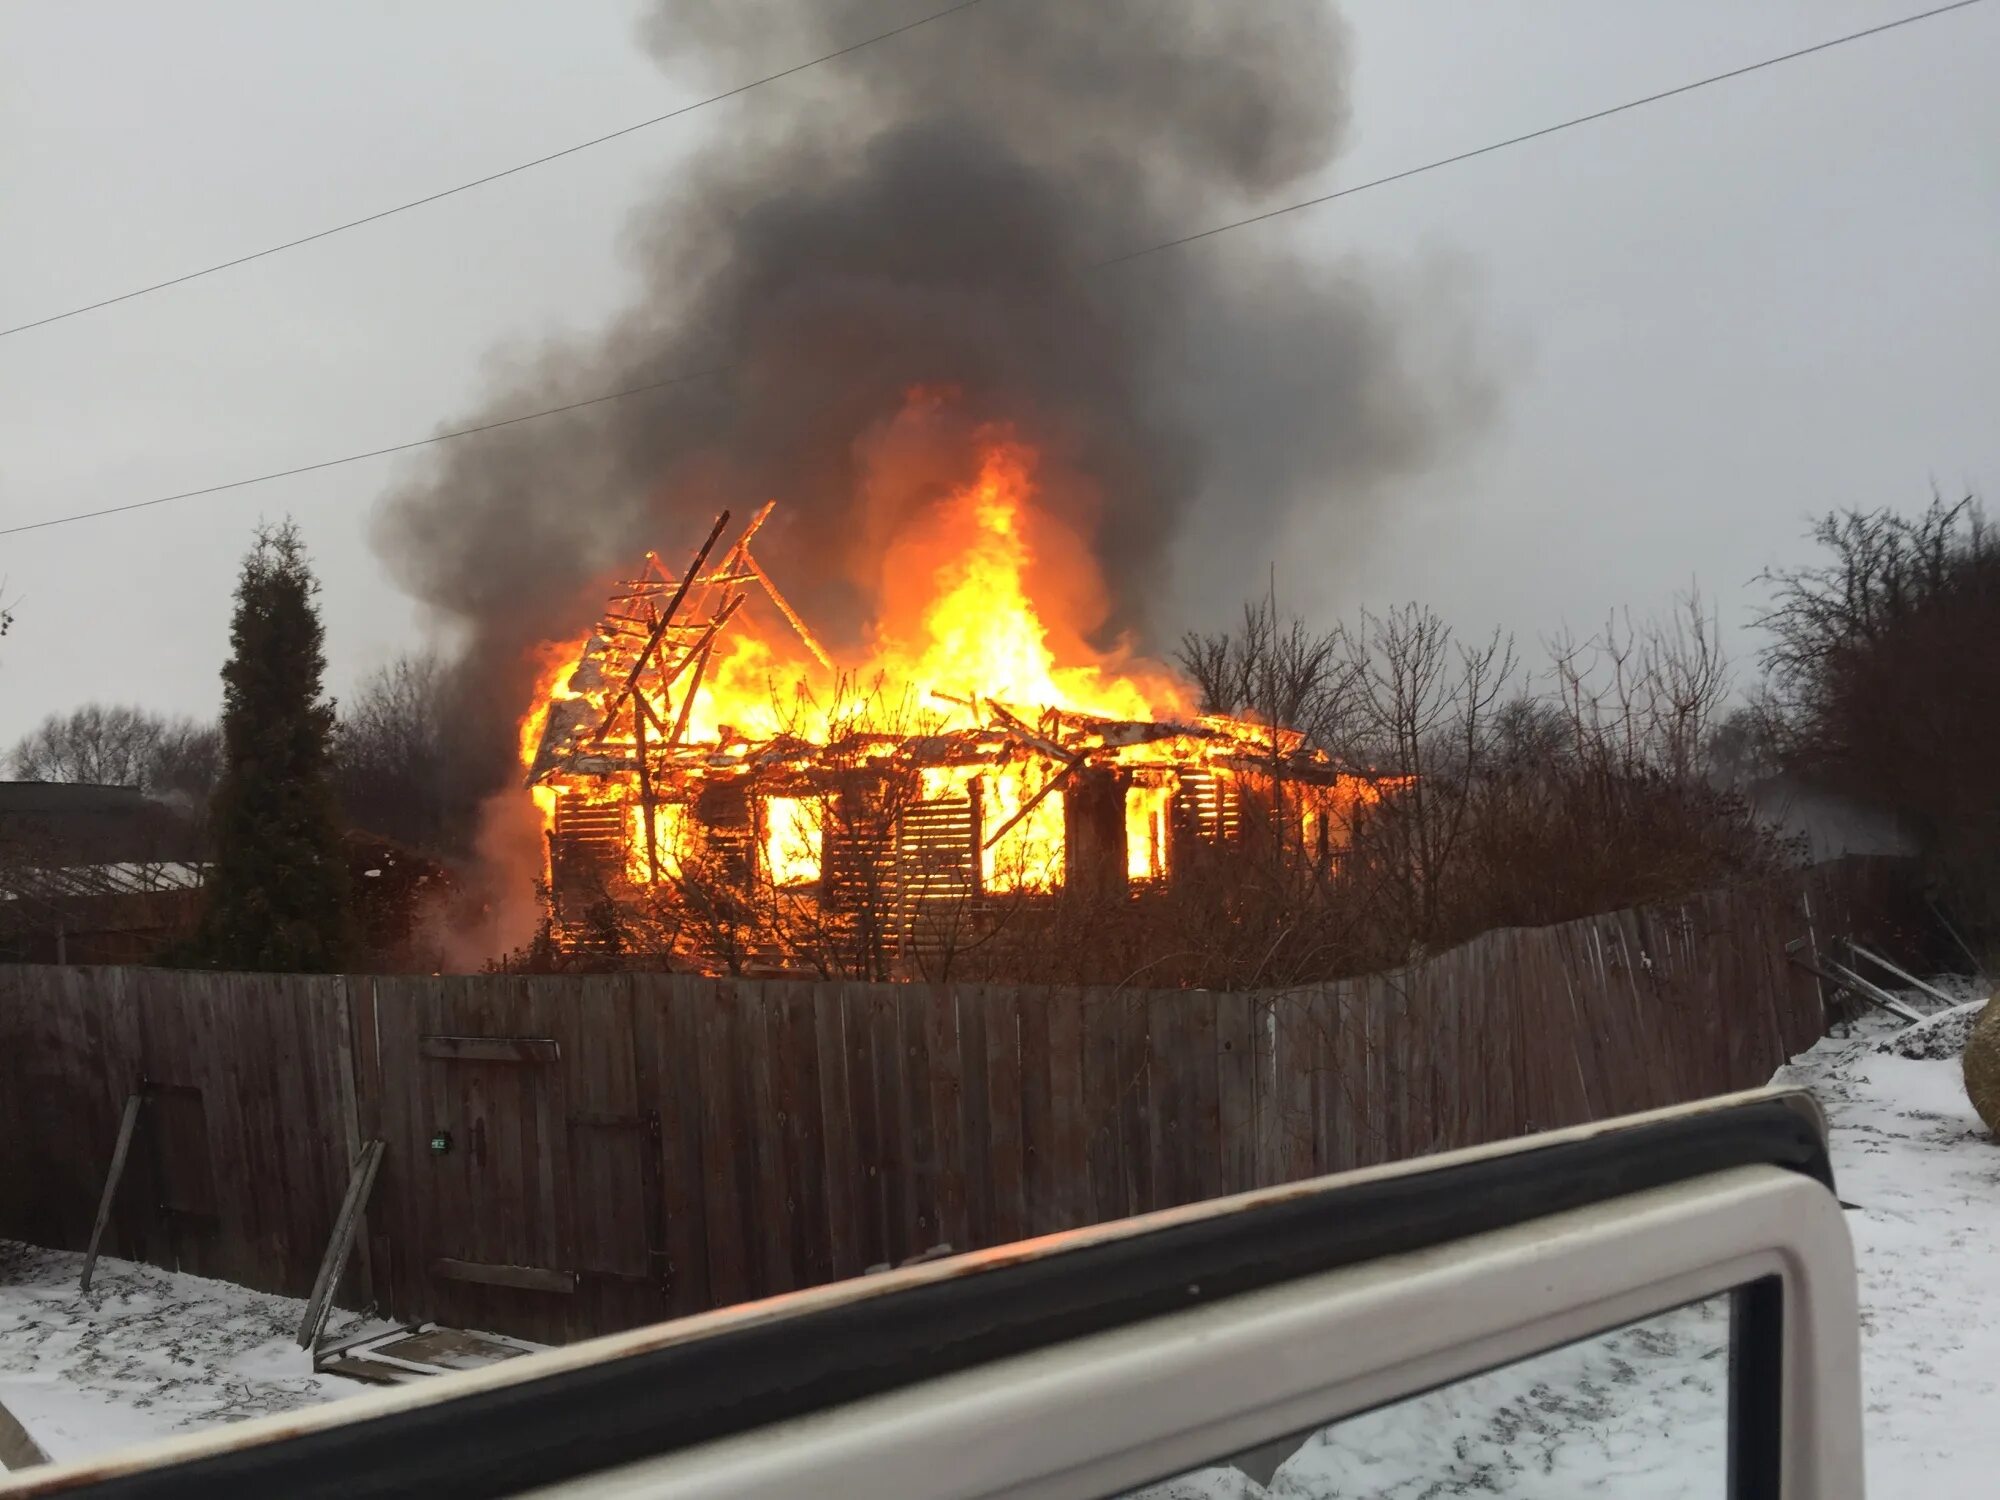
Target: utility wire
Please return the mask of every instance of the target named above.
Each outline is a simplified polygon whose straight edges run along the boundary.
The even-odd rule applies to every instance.
[[[1956,1],[1697,80],[1351,186],[1111,257],[1092,266],[1092,270],[1121,264],[1247,226],[1320,205],[1598,121],[1743,76],[1983,3],[1979,0]]]
[[[4,528],[0,528],[1,537],[138,510],[332,468],[483,433],[648,392],[710,378],[726,372],[724,366],[682,374],[561,405],[362,452],[174,494]]]
[[[984,0],[961,0],[943,9],[768,75],[674,109],[666,113],[356,219],[158,282],[0,330],[2,338],[111,306],[253,262],[412,210],[547,164],[671,120],[842,57],[978,5]]]
[[[1508,148],[1728,80],[1979,4],[1984,0],[1957,1],[1695,81],[1317,197],[1128,252],[1094,264],[1091,270],[1109,267]],[[689,373],[518,416],[294,468],[165,496],[0,529],[1,537],[112,515],[226,491],[414,449],[726,373],[727,365]],[[967,0],[952,9],[963,9],[979,0]]]

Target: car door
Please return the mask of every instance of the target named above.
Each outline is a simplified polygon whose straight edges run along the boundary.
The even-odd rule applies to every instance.
[[[76,1487],[111,1496],[235,1493],[525,1495],[604,1500],[632,1497],[1133,1497],[1142,1500],[1593,1494],[1849,1500],[1862,1494],[1855,1274],[1815,1105],[1800,1093],[1766,1092],[1411,1163],[1276,1188],[931,1263],[533,1356],[363,1403],[236,1429],[76,1476]]]

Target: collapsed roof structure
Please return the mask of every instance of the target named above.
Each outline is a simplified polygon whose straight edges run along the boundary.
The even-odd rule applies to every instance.
[[[523,733],[529,780],[545,818],[555,936],[570,949],[604,944],[605,912],[672,905],[681,913],[654,940],[696,967],[777,970],[800,967],[800,932],[811,934],[823,969],[828,951],[864,949],[904,962],[1056,897],[1125,902],[1161,890],[1210,851],[1242,846],[1281,826],[1307,858],[1332,859],[1356,806],[1378,795],[1372,779],[1347,773],[1293,730],[1192,712],[1149,720],[1018,700],[968,684],[888,683],[842,671],[750,550],[773,507],[767,504],[717,557],[730,517],[720,515],[686,567],[670,573],[650,553],[638,577],[623,582]],[[755,592],[784,622],[828,689],[758,713],[761,728],[738,728],[707,697],[726,637]]]

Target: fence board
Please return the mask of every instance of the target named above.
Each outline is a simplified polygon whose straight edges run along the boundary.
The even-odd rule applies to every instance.
[[[778,988],[773,1019],[781,1022],[774,1056],[775,1088],[785,1127],[784,1169],[791,1197],[791,1253],[794,1274],[801,1286],[817,1285],[834,1278],[825,1142],[824,1096],[821,1081],[815,986],[794,982]]]
[[[826,1239],[831,1277],[854,1276],[866,1268],[863,1175],[850,1099],[843,994],[839,987],[821,987],[813,996],[817,1076],[819,1080],[822,1139],[821,1167],[826,1201]]]
[[[1082,1105],[1085,1121],[1090,1220],[1103,1221],[1131,1213],[1127,1174],[1121,1152],[1120,1115],[1125,1082],[1119,1070],[1118,1037],[1120,999],[1116,991],[1100,988],[1086,992],[1083,1003]]]
[[[883,1131],[875,1080],[873,1024],[871,1014],[872,986],[848,983],[839,989],[843,1020],[849,1102],[860,1174],[856,1180],[860,1206],[858,1251],[861,1270],[887,1261],[890,1247],[887,1175],[884,1170]]]
[[[1050,1104],[1049,1148],[1045,1174],[1049,1184],[1048,1229],[1068,1228],[1092,1222],[1089,1175],[1089,1158],[1084,1089],[1084,1010],[1082,993],[1069,987],[1050,993],[1047,998],[1048,1088]]]
[[[938,1197],[940,1168],[935,1127],[927,1012],[937,1001],[937,993],[929,984],[913,984],[892,990],[896,1009],[902,1138],[905,1143],[905,1224],[895,1257],[897,1261],[940,1244]]]
[[[739,1102],[739,1044],[733,1033],[738,1012],[734,1004],[734,984],[695,987],[698,1085],[702,1102],[701,1140],[703,1193],[709,1209],[705,1219],[707,1274],[711,1297],[717,1305],[727,1305],[754,1296],[753,1269],[745,1216],[755,1194],[739,1176],[738,1151],[751,1124]]]
[[[1243,1192],[1258,1181],[1255,1130],[1255,1097],[1254,998],[1247,993],[1229,993],[1215,996],[1216,1117],[1217,1149],[1214,1156],[1216,1193]]]
[[[1118,1092],[1117,1119],[1119,1154],[1127,1204],[1124,1214],[1137,1214],[1160,1204],[1153,1167],[1149,1029],[1150,1007],[1144,992],[1121,991],[1107,1007],[1107,1023],[1116,1033],[1115,1048]]]
[[[989,1165],[994,1159],[987,1060],[986,990],[981,985],[953,985],[960,1064],[961,1128],[965,1167],[966,1246],[997,1243],[1002,1237],[997,1231],[993,1179]]]
[[[123,1099],[146,1078],[154,1084],[109,1233],[116,1249],[295,1296],[311,1284],[359,1133],[386,1143],[365,1243],[384,1310],[548,1337],[568,1337],[843,1276],[947,1242],[960,1249],[1400,1155],[1554,1126],[1759,1082],[1822,1023],[1819,989],[1783,956],[1789,940],[1842,933],[1888,887],[1861,865],[1533,931],[1494,933],[1404,971],[1279,995],[736,982],[679,976],[332,977],[0,968],[0,1234],[81,1247]],[[469,1139],[433,1155],[431,1133],[455,1118],[478,1121],[479,1171],[468,1170]],[[476,1280],[433,1274],[439,1262],[484,1269]]]
[[[1154,1207],[1169,1207],[1193,1200],[1189,1139],[1191,1127],[1184,1063],[1187,1053],[1186,1013],[1176,992],[1160,992],[1147,995],[1147,1076],[1149,1091],[1149,1151],[1152,1164]]]
[[[1048,991],[1021,997],[1016,1008],[1020,1055],[1019,1092],[1020,1143],[1027,1233],[1039,1235],[1061,1226],[1056,1201],[1056,1166],[1054,1158],[1054,1113]]]
[[[973,1243],[967,1210],[967,1161],[964,1126],[964,1060],[958,1035],[958,999],[953,986],[942,984],[928,988],[924,1009],[925,1038],[928,1060],[931,1122],[935,1167],[936,1240],[960,1250]]]

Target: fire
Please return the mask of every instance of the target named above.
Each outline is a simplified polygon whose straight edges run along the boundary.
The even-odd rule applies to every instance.
[[[1034,452],[1011,435],[993,435],[981,454],[976,478],[946,500],[941,520],[942,555],[930,570],[935,594],[922,610],[918,639],[912,646],[890,636],[882,641],[874,665],[894,680],[963,697],[982,695],[1008,702],[1139,721],[1184,716],[1190,707],[1183,687],[1160,668],[1141,675],[1117,672],[1109,658],[1059,663],[1027,580],[1035,562],[1026,533],[1034,512]],[[1080,581],[1086,589],[1099,586],[1094,577]]]
[[[1053,892],[1073,881],[1096,898],[1163,887],[1200,848],[1246,838],[1245,776],[1259,784],[1257,828],[1322,864],[1346,844],[1345,824],[1379,794],[1368,779],[1344,774],[1293,730],[1197,714],[1192,687],[1168,668],[1090,639],[1104,617],[1104,585],[1087,543],[1045,503],[1038,451],[1011,428],[987,427],[971,435],[962,481],[887,537],[874,561],[873,615],[854,650],[828,651],[751,550],[770,505],[729,534],[725,517],[692,562],[673,567],[648,554],[642,576],[620,581],[604,620],[584,640],[545,647],[519,747],[548,829],[556,904],[576,869],[612,869],[629,884],[724,882],[738,897],[698,891],[701,910],[755,923],[805,902],[831,902],[830,933],[856,900],[891,900],[895,942],[918,942],[925,914],[976,913],[987,898]],[[944,398],[918,392],[905,416],[920,420]]]
[[[763,846],[767,872],[774,886],[788,888],[811,885],[821,877],[820,837],[826,816],[818,799],[776,796],[765,799],[766,829]]]

